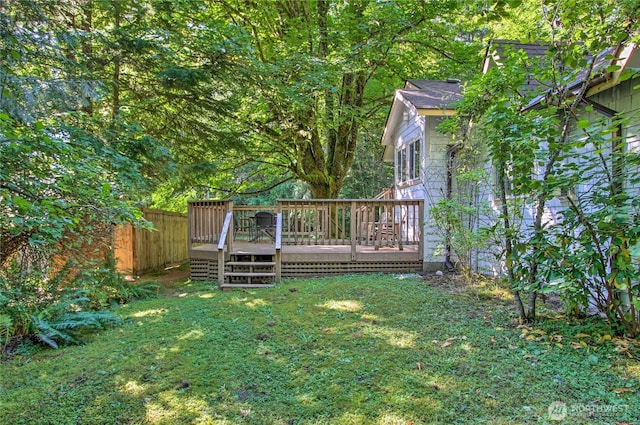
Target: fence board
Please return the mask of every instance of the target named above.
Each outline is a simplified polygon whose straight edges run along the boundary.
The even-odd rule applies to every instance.
[[[145,219],[153,223],[154,230],[147,230],[134,227],[130,224],[123,225],[116,228],[114,236],[114,254],[117,261],[117,269],[120,273],[138,275],[150,271],[163,268],[170,264],[180,263],[188,259],[188,245],[187,234],[188,226],[187,215],[178,213],[148,209],[143,209],[143,215]]]

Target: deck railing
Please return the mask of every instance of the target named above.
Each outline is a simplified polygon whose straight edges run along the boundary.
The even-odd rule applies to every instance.
[[[378,199],[375,200],[278,200],[278,209],[283,215],[283,243],[299,245],[350,245],[395,246],[401,249],[408,245],[421,245],[421,226],[423,214],[423,200],[400,200]]]
[[[199,245],[210,244],[217,244],[220,240],[226,213],[233,210],[233,203],[230,201],[205,200],[203,201],[192,201],[188,203],[188,219],[189,223],[188,230],[188,234],[189,243],[191,247]]]
[[[233,212],[233,240],[251,240],[255,234],[254,215],[261,210],[281,214],[281,232],[276,236],[283,245],[351,245],[355,251],[355,246],[394,247],[401,249],[409,245],[417,245],[422,252],[422,222],[424,214],[424,204],[422,200],[405,200],[379,199],[359,200],[280,200],[276,206],[235,206],[229,201],[194,201],[189,203],[189,239],[192,246],[199,244],[218,244],[227,212]]]
[[[233,206],[234,231],[234,235],[237,240],[249,240],[253,238],[255,230],[255,223],[254,218],[256,213],[261,212],[270,212],[275,214],[277,211],[277,206]]]

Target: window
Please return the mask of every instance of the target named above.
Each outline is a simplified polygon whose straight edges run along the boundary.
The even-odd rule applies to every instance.
[[[420,178],[420,139],[417,139],[399,149],[396,154],[396,173],[397,183],[400,184],[408,182]]]
[[[396,176],[398,184],[400,184],[406,181],[406,148],[404,147],[397,151],[396,164]]]
[[[409,169],[409,179],[420,179],[420,142],[421,141],[417,140],[409,145],[409,165],[408,163]]]

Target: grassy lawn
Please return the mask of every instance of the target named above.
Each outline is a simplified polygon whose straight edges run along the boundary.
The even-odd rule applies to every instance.
[[[170,289],[171,296],[135,302],[119,309],[123,324],[90,337],[88,344],[18,356],[0,365],[0,424],[188,424],[439,424],[640,423],[638,347],[634,342],[610,337],[602,324],[592,321],[568,322],[549,311],[545,320],[533,327],[517,327],[509,293],[489,283],[466,288],[437,276],[429,280],[389,275],[365,275],[285,281],[274,289],[220,292],[210,283],[179,282]],[[549,416],[549,406],[556,401],[564,403]]]

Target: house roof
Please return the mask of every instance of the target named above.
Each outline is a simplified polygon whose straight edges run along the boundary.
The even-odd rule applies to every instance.
[[[523,51],[532,63],[532,65],[541,66],[549,47],[548,44],[538,43],[540,42],[524,43],[518,41],[502,40],[493,40],[487,47],[481,73],[486,74],[493,66],[502,66],[505,59],[513,52]],[[528,75],[524,84],[521,88],[522,91],[530,93],[538,89],[542,83]]]
[[[412,104],[417,110],[448,110],[455,111],[455,105],[462,97],[462,86],[459,80],[452,79],[443,81],[439,80],[408,80],[404,89],[396,90],[396,96],[400,96],[408,102]]]
[[[589,96],[619,83],[618,79],[623,69],[627,67],[637,47],[633,45],[610,47],[598,53],[595,57],[593,69],[582,69],[574,75],[572,80],[568,81],[567,88],[570,92],[577,92],[589,78]],[[523,50],[529,58],[533,60],[543,61],[549,46],[541,43],[523,43],[515,41],[501,40],[494,40],[487,48],[483,69],[484,74],[493,66],[500,66],[504,58],[508,55],[510,50],[517,51]],[[545,91],[530,101],[525,110],[541,106],[551,88],[547,88]],[[528,92],[532,92],[544,85],[548,87],[548,83],[537,81],[530,77],[523,89]],[[610,65],[620,65],[619,70],[611,72],[607,71]]]
[[[381,141],[385,148],[383,159],[387,161],[393,161],[394,132],[405,118],[407,111],[419,116],[450,116],[455,114],[456,103],[462,98],[463,86],[459,80],[452,79],[448,80],[408,80],[405,84],[405,88],[396,90],[393,102],[386,122]]]
[[[524,51],[528,58],[533,59],[542,59],[548,51],[549,46],[540,42],[524,43],[518,41],[506,40],[493,40],[487,47],[482,72],[485,73],[494,65],[501,65],[503,60],[508,54],[510,50],[516,51]]]
[[[625,69],[633,66],[632,60],[638,61],[637,46],[634,44],[629,44],[606,48],[595,56],[592,69],[581,69],[567,85],[567,90],[573,94],[577,94],[586,81],[588,83],[587,94],[589,96],[614,86],[620,83],[620,77]],[[548,94],[549,90],[547,92],[540,95],[531,100],[524,110],[535,108],[542,105]],[[617,65],[619,68],[613,71],[608,70],[610,65]]]

